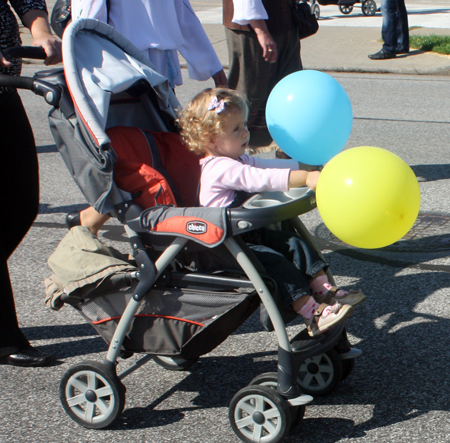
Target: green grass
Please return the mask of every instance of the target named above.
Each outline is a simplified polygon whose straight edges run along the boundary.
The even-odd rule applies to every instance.
[[[416,49],[419,49],[425,51],[431,51],[443,54],[450,54],[450,36],[446,35],[436,35],[432,34],[427,36],[419,35],[410,35],[410,46]]]

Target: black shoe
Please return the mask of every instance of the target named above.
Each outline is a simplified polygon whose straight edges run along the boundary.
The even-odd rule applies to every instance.
[[[80,213],[79,211],[71,211],[73,212],[69,212],[66,216],[65,222],[66,226],[69,230],[73,227],[76,226],[81,226]]]
[[[410,50],[409,49],[405,50],[403,50],[399,48],[396,49],[396,54],[409,54]]]
[[[5,357],[0,357],[0,364],[6,364],[15,366],[30,367],[46,366],[54,357],[50,354],[46,354],[31,346],[29,346],[23,350]]]
[[[371,59],[376,60],[391,59],[396,57],[396,53],[385,52],[383,49],[378,52],[374,54],[369,55],[368,57]]]

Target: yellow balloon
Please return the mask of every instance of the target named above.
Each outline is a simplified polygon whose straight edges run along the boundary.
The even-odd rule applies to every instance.
[[[317,207],[324,223],[336,237],[352,246],[369,249],[385,247],[399,240],[410,230],[417,218],[420,207],[420,191],[417,179],[411,168],[401,158],[387,150],[375,147],[364,146],[350,149],[339,153],[326,164],[320,176],[316,191]]]

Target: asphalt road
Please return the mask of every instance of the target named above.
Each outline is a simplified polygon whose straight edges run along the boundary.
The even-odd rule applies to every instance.
[[[338,282],[341,286],[362,288],[368,297],[367,302],[356,309],[348,324],[351,342],[363,352],[350,376],[330,395],[315,399],[308,407],[301,427],[285,442],[310,443],[359,442],[363,443],[448,442],[450,431],[450,384],[448,377],[450,350],[446,339],[450,325],[450,284],[449,267],[450,231],[446,231],[450,213],[448,194],[449,179],[448,142],[450,138],[449,77],[337,74],[336,78],[349,93],[355,117],[353,128],[347,147],[370,145],[388,149],[402,157],[419,176],[422,196],[421,219],[430,222],[418,224],[405,246],[369,253],[348,248],[328,236],[317,211],[304,215],[304,221],[323,246],[325,255]],[[55,354],[58,360],[51,368],[23,369],[0,365],[0,443],[25,442],[150,442],[229,443],[237,441],[228,422],[228,404],[234,394],[259,373],[276,370],[276,343],[274,335],[262,331],[254,316],[210,354],[206,355],[188,372],[170,372],[151,362],[125,379],[127,401],[124,412],[112,429],[99,431],[87,430],[72,422],[60,406],[58,391],[60,379],[72,364],[85,360],[101,361],[107,346],[73,309],[67,306],[58,312],[49,311],[43,304],[43,279],[50,274],[46,261],[66,232],[63,219],[68,210],[84,208],[85,202],[53,145],[46,118],[48,108],[41,98],[25,92],[23,98],[31,119],[38,147],[41,176],[41,202],[40,213],[32,229],[9,263],[21,327],[34,344]],[[101,239],[124,251],[128,250],[117,223],[109,223],[101,233]],[[187,81],[176,91],[182,103],[208,85]],[[296,333],[302,327],[299,323],[289,327],[289,333]],[[36,66],[24,68],[25,76]],[[128,360],[120,363],[120,369],[129,365]]]

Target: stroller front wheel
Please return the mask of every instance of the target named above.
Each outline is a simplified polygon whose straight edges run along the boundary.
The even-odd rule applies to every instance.
[[[272,443],[280,443],[287,435],[291,427],[291,414],[288,401],[284,398],[270,386],[251,385],[245,387],[236,393],[231,401],[229,409],[229,420],[235,434],[243,441],[247,443],[259,442]]]
[[[122,413],[125,403],[125,387],[121,382],[116,373],[105,365],[101,363],[92,361],[77,364],[69,368],[65,373],[61,381],[59,390],[61,402],[65,411],[75,422],[87,428],[94,429],[102,429],[107,427]]]
[[[276,372],[267,372],[269,373],[264,373],[257,376],[249,382],[249,386],[255,385],[266,386],[271,388],[276,391],[278,382],[278,376]],[[294,430],[302,421],[305,413],[306,408],[303,404],[302,406],[295,406],[290,408],[291,416],[292,420],[290,430]]]

